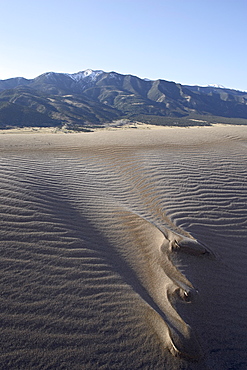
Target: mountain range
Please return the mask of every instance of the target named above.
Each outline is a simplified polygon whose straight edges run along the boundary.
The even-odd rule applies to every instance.
[[[49,72],[32,79],[26,79],[21,77],[4,80],[0,80],[0,128],[22,127],[33,126],[45,127],[49,126],[60,127],[67,127],[73,129],[85,129],[113,124],[120,120],[137,121],[147,123],[163,125],[190,125],[199,124],[206,125],[217,122],[241,124],[247,124],[247,92],[238,91],[221,87],[209,86],[205,87],[184,85],[160,79],[155,81],[144,79],[131,75],[124,75],[113,72],[87,70],[73,74]]]

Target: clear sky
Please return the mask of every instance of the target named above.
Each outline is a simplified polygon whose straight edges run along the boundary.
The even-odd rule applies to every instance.
[[[115,71],[124,74],[132,74],[142,78],[161,79],[192,85],[218,84],[241,90],[247,90],[247,41],[247,0],[81,0],[0,0],[0,79],[20,77],[33,78],[48,71],[73,73],[87,69],[100,69],[108,72]]]

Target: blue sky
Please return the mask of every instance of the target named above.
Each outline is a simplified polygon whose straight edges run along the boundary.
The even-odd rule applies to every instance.
[[[90,0],[44,0],[40,1],[20,0],[0,0],[1,17],[0,28],[0,79],[20,76],[28,78],[33,78],[48,71],[73,73],[90,68],[136,75],[142,78],[161,79],[192,85],[218,84],[241,90],[247,90],[247,75],[246,71],[247,51],[246,45],[247,27],[247,0]]]

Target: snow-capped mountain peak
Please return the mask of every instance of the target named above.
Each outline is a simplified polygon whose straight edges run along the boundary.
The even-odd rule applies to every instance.
[[[90,78],[92,81],[96,79],[100,74],[104,73],[104,71],[100,70],[96,70],[86,69],[88,70],[78,72],[76,73],[70,74],[66,74],[74,80],[78,82],[79,81],[86,78]]]

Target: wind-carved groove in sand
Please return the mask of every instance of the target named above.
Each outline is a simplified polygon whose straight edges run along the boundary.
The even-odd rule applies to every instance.
[[[116,173],[117,177],[124,182],[129,182],[129,188],[128,190],[129,194],[134,193],[136,199],[140,200],[142,207],[144,206],[147,212],[145,212],[145,218],[147,218],[150,213],[152,221],[155,218],[157,224],[164,225],[164,223],[170,228],[189,237],[190,235],[177,227],[165,213],[161,205],[157,196],[158,193],[154,182],[146,171],[146,169],[142,167],[140,162],[136,166],[135,154],[130,155],[126,149],[121,151],[112,153],[112,149],[108,154],[108,150],[102,150],[101,155],[103,158],[104,162],[107,161],[107,166]],[[131,206],[132,211],[135,204]]]
[[[157,318],[152,321],[161,339],[169,349],[173,355],[177,355],[194,360],[199,360],[202,356],[202,350],[191,327],[180,316],[173,305],[179,300],[186,304],[192,303],[198,293],[192,284],[173,263],[172,257],[173,253],[181,252],[193,255],[197,258],[215,256],[207,248],[183,230],[177,227],[164,212],[157,198],[157,191],[152,180],[148,181],[143,168],[135,165],[132,158],[127,155],[123,158],[123,152],[119,157],[119,153],[109,156],[104,152],[104,157],[107,157],[109,166],[124,182],[128,182],[132,188],[129,193],[138,193],[138,198],[146,210],[141,213],[133,207],[127,206],[118,210],[115,215],[119,220],[120,224],[126,227],[129,236],[133,241],[133,245],[137,245],[138,258],[133,254],[123,251],[124,257],[135,272],[140,283],[138,293],[163,320],[163,325],[157,325]],[[149,233],[157,236],[148,243]]]

